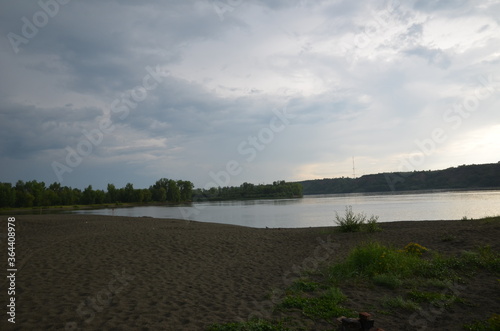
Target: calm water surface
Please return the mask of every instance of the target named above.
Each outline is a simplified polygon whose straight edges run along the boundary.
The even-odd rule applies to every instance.
[[[74,213],[139,217],[146,216],[158,218],[171,218],[238,225],[261,228],[266,227],[313,227],[334,225],[333,221],[336,211],[343,216],[346,206],[351,205],[354,212],[363,212],[368,215],[379,215],[379,222],[434,220],[453,220],[460,219],[465,216],[472,218],[500,215],[500,191],[462,191],[460,192],[416,193],[408,194],[345,194],[305,196],[301,199],[235,201],[194,203],[189,205],[164,207],[157,206],[105,209],[75,211]]]

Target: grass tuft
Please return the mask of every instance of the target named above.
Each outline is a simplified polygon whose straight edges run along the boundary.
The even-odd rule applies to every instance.
[[[376,275],[390,275],[394,278],[409,277],[422,262],[419,256],[412,254],[406,254],[402,251],[387,247],[375,242],[354,248],[349,255],[345,262],[334,265],[330,269],[330,276],[332,281],[344,279],[351,277],[363,277],[371,279]],[[378,276],[378,280],[380,281],[380,276]]]
[[[341,316],[354,316],[355,312],[345,308],[340,304],[346,300],[346,298],[338,287],[331,287],[319,296],[313,297],[307,297],[299,295],[290,295],[285,297],[278,307],[278,309],[300,309],[304,315],[312,319],[330,319]]]
[[[466,324],[463,326],[465,330],[472,331],[496,331],[500,330],[500,314],[494,314],[486,321],[477,321],[473,323],[470,324]]]
[[[376,275],[373,277],[373,281],[375,285],[382,286],[391,289],[395,289],[400,287],[403,285],[403,281],[402,281],[396,276],[392,274],[378,274],[380,275]]]

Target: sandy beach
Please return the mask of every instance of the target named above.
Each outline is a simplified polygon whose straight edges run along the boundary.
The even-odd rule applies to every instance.
[[[339,261],[358,243],[374,240],[402,247],[410,242],[416,242],[432,250],[451,255],[480,246],[489,245],[497,252],[500,248],[500,226],[498,222],[482,223],[471,221],[432,221],[381,223],[382,233],[336,233],[330,228],[278,229],[256,229],[236,226],[162,219],[71,215],[16,215],[16,324],[8,323],[6,311],[8,281],[5,267],[1,293],[3,310],[0,329],[5,330],[202,330],[212,323],[217,323],[247,320],[251,316],[271,316],[269,296],[273,290],[286,288],[302,271],[318,268],[323,264]],[[461,305],[455,306],[431,323],[426,330],[460,330],[454,327],[477,318],[485,320],[493,313],[500,313],[500,285],[495,278],[480,274],[471,280],[462,292],[463,296],[474,302],[474,306]],[[376,325],[390,331],[408,324],[408,315],[397,317],[375,314]],[[365,290],[350,288],[343,290],[349,299],[349,305],[356,310],[368,310]],[[7,261],[6,242],[7,216],[1,216],[2,257]]]

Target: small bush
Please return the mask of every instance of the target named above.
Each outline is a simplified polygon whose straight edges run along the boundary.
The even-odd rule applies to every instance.
[[[378,220],[378,216],[372,216],[367,222],[365,226],[366,231],[371,233],[376,232],[378,232],[382,230],[378,224],[377,222]]]
[[[345,211],[345,216],[340,216],[336,211],[335,214],[336,224],[338,225],[341,232],[358,232],[362,230],[366,230],[368,232],[373,232],[380,231],[380,228],[377,223],[379,217],[373,215],[368,219],[364,213],[359,213],[355,214],[352,210],[352,206],[346,206]]]
[[[421,262],[419,257],[409,254],[405,254],[393,248],[387,247],[378,243],[370,243],[354,248],[353,250],[349,255],[343,267],[355,274],[371,278],[376,275],[385,274],[391,274],[398,277],[401,276],[407,276],[413,273],[414,270],[417,269]]]
[[[410,243],[405,246],[404,251],[409,254],[414,254],[412,255],[420,256],[428,250],[427,248],[416,243]]]

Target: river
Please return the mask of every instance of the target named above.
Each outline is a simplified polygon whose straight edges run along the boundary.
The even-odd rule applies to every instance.
[[[500,215],[500,190],[490,191],[415,192],[409,193],[371,194],[347,194],[313,195],[298,199],[282,199],[235,201],[203,202],[177,206],[149,206],[122,208],[113,208],[75,211],[71,213],[141,217],[170,218],[229,224],[260,228],[268,227],[275,228],[317,227],[334,225],[335,213],[344,214],[346,206],[352,206],[352,210],[356,213],[362,212],[369,216],[374,215],[379,216],[379,222],[434,220],[456,220],[464,217],[475,218]]]

